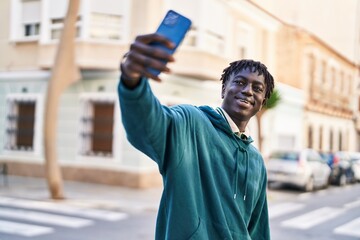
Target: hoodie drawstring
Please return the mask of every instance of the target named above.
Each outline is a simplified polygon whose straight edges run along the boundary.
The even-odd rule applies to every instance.
[[[233,188],[233,198],[236,199],[237,195],[239,173],[238,172],[239,151],[243,152],[245,156],[246,165],[245,176],[245,180],[244,196],[243,198],[245,202],[246,198],[248,185],[248,174],[249,162],[249,158],[248,153],[246,149],[240,146],[239,140],[237,136],[233,133],[233,136],[236,143],[238,147],[236,150],[235,159],[235,182]],[[216,110],[224,119],[227,123],[230,128],[230,125],[222,109],[218,107],[217,106]]]
[[[248,152],[244,148],[240,146],[238,142],[237,143],[238,147],[236,151],[235,162],[235,182],[233,192],[234,190],[234,198],[235,200],[237,196],[238,182],[238,168],[239,162],[238,164],[239,158],[239,151],[243,152],[245,156],[246,166],[245,172],[244,193],[244,198],[243,196],[244,201],[246,200],[248,184],[248,177],[249,159]]]
[[[233,191],[234,193],[234,199],[236,199],[238,186],[238,161],[239,157],[238,155],[240,154],[238,154],[240,150],[239,148],[236,149],[235,162],[235,182]]]

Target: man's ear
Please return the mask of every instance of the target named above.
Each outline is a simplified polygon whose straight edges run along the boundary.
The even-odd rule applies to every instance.
[[[265,98],[262,102],[261,107],[264,107],[266,104],[267,99]]]
[[[225,94],[225,84],[222,84],[221,98],[223,99]]]

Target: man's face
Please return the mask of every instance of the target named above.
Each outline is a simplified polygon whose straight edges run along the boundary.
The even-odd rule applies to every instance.
[[[263,75],[258,75],[258,72],[251,72],[248,68],[236,73],[232,73],[226,83],[222,87],[222,96],[223,100],[222,107],[230,116],[233,120],[238,126],[245,124],[244,127],[250,119],[253,116],[260,110],[262,106],[265,102],[265,95],[266,89],[265,80]]]

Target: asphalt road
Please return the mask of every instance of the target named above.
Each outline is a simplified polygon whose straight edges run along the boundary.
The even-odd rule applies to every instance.
[[[25,240],[29,239],[44,240],[96,240],[101,239],[114,240],[125,239],[146,240],[154,239],[154,231],[156,215],[156,211],[136,211],[129,212],[112,209],[97,209],[70,205],[62,203],[46,202],[12,197],[0,196],[0,240]],[[360,239],[360,183],[343,187],[331,187],[311,193],[303,193],[297,190],[285,188],[277,188],[269,190],[269,207],[272,237],[273,240],[303,240],[351,240]]]
[[[317,191],[310,193],[304,193],[291,189],[281,188],[274,190],[279,192],[294,193],[294,198],[290,199],[274,201],[269,204],[270,217],[272,237],[273,240],[341,240],[351,240],[360,239],[360,184],[354,184],[343,187],[336,187],[332,186],[327,189]]]

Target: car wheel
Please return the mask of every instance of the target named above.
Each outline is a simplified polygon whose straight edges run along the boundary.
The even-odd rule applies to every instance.
[[[339,179],[338,184],[339,186],[343,186],[346,185],[347,179],[346,180],[346,175],[345,174],[341,174],[340,178]]]
[[[304,189],[306,192],[310,192],[314,190],[314,181],[313,177],[310,177],[304,188]]]

